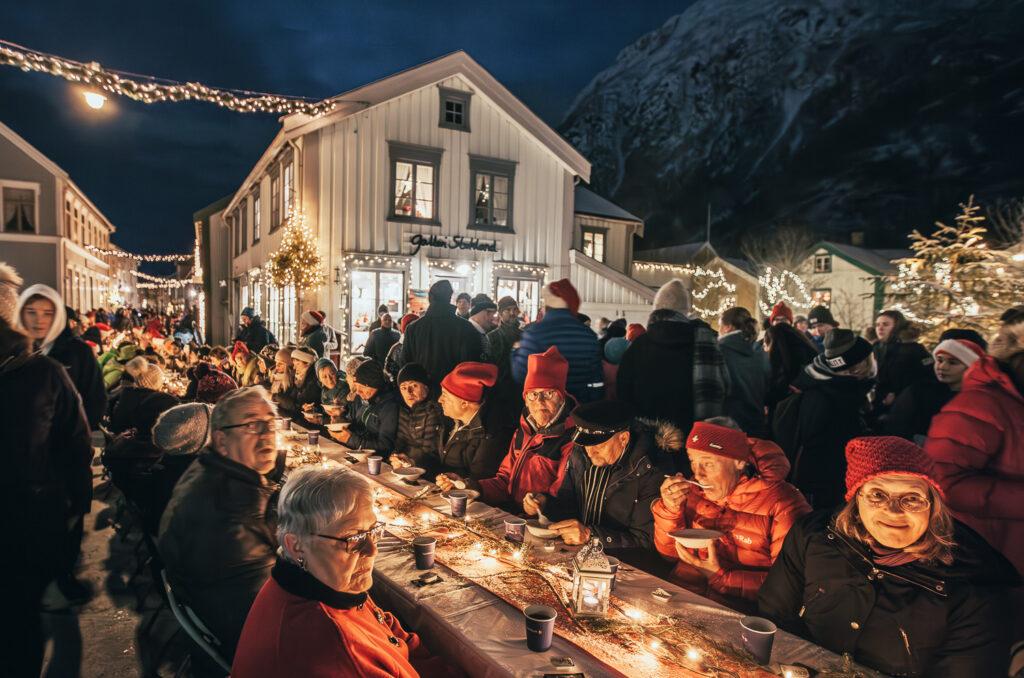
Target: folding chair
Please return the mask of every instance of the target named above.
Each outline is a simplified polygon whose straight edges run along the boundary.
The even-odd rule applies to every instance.
[[[230,666],[221,656],[215,648],[221,645],[219,641],[205,626],[191,608],[178,600],[175,595],[167,577],[166,570],[161,570],[161,577],[169,606],[178,623],[195,643],[227,673],[230,673]]]

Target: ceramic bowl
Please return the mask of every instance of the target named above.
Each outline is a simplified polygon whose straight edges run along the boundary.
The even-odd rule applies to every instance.
[[[536,537],[544,539],[552,539],[558,537],[559,533],[541,525],[537,519],[527,520],[526,527],[530,534]]]
[[[416,480],[425,473],[425,469],[418,467],[404,467],[400,468],[395,468],[393,473],[407,480]]]
[[[688,529],[679,529],[668,532],[668,535],[685,547],[694,549],[707,548],[711,543],[724,535],[723,533],[715,530],[687,528]]]

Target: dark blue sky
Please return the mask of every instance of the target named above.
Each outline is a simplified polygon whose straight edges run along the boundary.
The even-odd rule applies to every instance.
[[[8,3],[0,11],[0,38],[80,61],[97,61],[110,68],[211,85],[317,97],[327,97],[461,48],[467,51],[546,121],[557,126],[577,92],[614,59],[619,50],[689,6],[693,0],[626,2],[377,2],[223,2],[38,2]],[[279,127],[274,115],[236,114],[202,103],[144,105],[120,98],[98,113],[85,108],[69,84],[59,78],[0,67],[0,119],[61,166],[119,229],[114,241],[132,252],[188,251],[192,241],[191,213],[236,188]]]

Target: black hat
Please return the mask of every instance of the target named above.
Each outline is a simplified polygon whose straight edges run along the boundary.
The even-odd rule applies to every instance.
[[[398,385],[408,381],[418,382],[426,385],[430,385],[429,377],[424,367],[418,363],[408,363],[402,367],[398,374],[397,381]]]
[[[872,352],[872,347],[870,343],[855,334],[851,330],[838,328],[830,331],[824,336],[824,361],[832,370],[846,370],[864,361]]]
[[[585,446],[594,446],[605,442],[617,433],[629,429],[634,416],[633,408],[625,402],[604,400],[578,406],[573,412],[572,417],[576,427],[572,439],[575,443]]]
[[[497,305],[489,299],[475,301],[470,311],[470,317],[482,311],[489,310],[497,310]]]
[[[381,367],[376,361],[371,359],[364,362],[355,370],[354,377],[357,383],[370,388],[380,389],[385,387],[387,382]]]
[[[429,299],[446,303],[450,302],[453,290],[450,280],[442,279],[434,283],[430,288],[428,294]]]
[[[820,323],[825,323],[838,328],[838,324],[827,307],[818,305],[811,309],[807,318],[809,328],[814,328]]]

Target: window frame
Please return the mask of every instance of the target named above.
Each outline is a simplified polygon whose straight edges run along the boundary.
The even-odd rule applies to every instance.
[[[446,129],[450,129],[467,133],[471,132],[470,121],[471,100],[472,96],[471,92],[450,88],[442,86],[438,86],[439,94],[439,118],[438,127]],[[446,115],[446,102],[451,101],[462,105],[462,123],[449,122],[445,119]]]
[[[34,182],[12,181],[0,181],[0,232],[5,233],[40,234],[39,214],[40,185]],[[30,216],[31,230],[7,230],[6,223],[6,200],[5,195],[7,190],[23,190],[32,192],[32,212]]]
[[[252,190],[250,195],[253,211],[253,237],[252,244],[254,245],[260,242],[261,236],[261,217],[260,213],[261,205],[261,195],[259,185]]]
[[[833,300],[832,291],[832,287],[826,288],[812,288],[810,296],[815,306],[820,305],[830,309]],[[827,293],[827,302],[824,301],[816,295],[819,293]]]
[[[296,202],[295,175],[295,168],[294,153],[291,153],[281,160],[281,169],[280,173],[281,185],[281,193],[280,197],[281,203],[281,216],[282,222],[287,219]]]
[[[389,181],[387,220],[395,222],[442,226],[439,216],[440,172],[444,149],[411,144],[390,140],[388,142],[390,183]],[[416,165],[431,165],[433,169],[433,178],[432,203],[433,207],[432,218],[415,217],[416,193]],[[413,164],[412,190],[413,217],[395,213],[396,203],[397,163],[404,162]]]
[[[813,269],[814,274],[828,274],[833,272],[833,258],[831,253],[826,253],[822,254],[814,254]],[[827,268],[819,268],[818,264],[820,260],[827,261]]]
[[[247,199],[243,199],[240,204],[238,210],[238,215],[241,233],[240,236],[241,254],[248,250],[248,235],[247,212]]]
[[[281,208],[282,196],[280,171],[276,169],[270,175],[270,192],[271,216],[270,233],[274,232],[282,226]]]
[[[609,229],[592,226],[581,226],[580,233],[581,237],[580,242],[580,252],[601,263],[606,263],[608,259],[608,241]],[[585,250],[585,237],[588,233],[592,235],[599,235],[601,238],[601,252],[602,256],[599,259],[591,254],[587,254]]]
[[[513,209],[516,167],[518,163],[514,161],[469,154],[469,177],[470,181],[469,202],[469,220],[468,229],[504,233],[514,233],[514,213]],[[476,221],[476,186],[478,173],[493,176],[503,176],[508,180],[507,203],[506,209],[507,213],[506,225],[498,225],[491,223],[481,223]],[[493,201],[489,210],[493,218]],[[493,181],[492,183],[492,199],[493,197]]]

